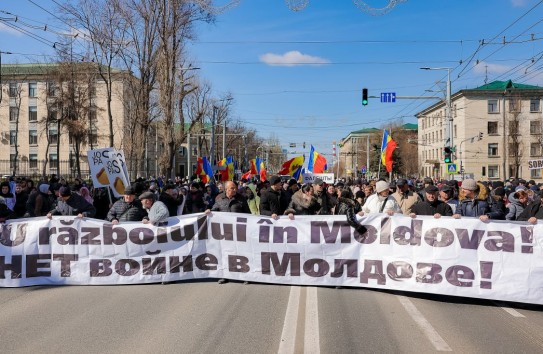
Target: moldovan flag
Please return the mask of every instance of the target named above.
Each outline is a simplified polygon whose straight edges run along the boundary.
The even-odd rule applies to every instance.
[[[392,158],[393,152],[397,146],[397,143],[394,141],[386,130],[384,130],[382,145],[381,150],[381,160],[382,164],[386,167],[387,172],[391,173],[392,169],[393,162]]]
[[[195,174],[200,177],[201,181],[205,183],[209,183],[212,179],[213,173],[213,171],[209,162],[206,157],[198,157],[197,170],[196,168]]]
[[[315,151],[315,150],[312,144],[309,156],[309,160],[307,169],[309,172],[316,173],[323,173],[326,168],[327,163],[326,158],[322,155]]]
[[[260,177],[260,181],[264,182],[265,180],[266,182],[267,172],[264,163],[264,162],[261,158],[257,157],[256,160],[256,167],[258,174]]]
[[[294,176],[302,167],[306,158],[302,155],[293,158],[287,161],[282,164],[282,168],[278,173],[278,174],[283,175],[287,175]]]

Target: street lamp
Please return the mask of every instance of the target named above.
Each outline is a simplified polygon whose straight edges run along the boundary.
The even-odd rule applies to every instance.
[[[445,67],[439,67],[435,68],[427,67],[422,67],[419,69],[426,70],[447,70],[447,76],[446,99],[446,112],[445,116],[447,121],[447,130],[446,132],[447,142],[445,145],[450,147],[454,149],[453,136],[454,134],[453,129],[454,129],[453,125],[453,121],[451,111],[452,111],[451,102],[451,83],[450,76],[451,68]],[[451,180],[453,177],[451,174]]]

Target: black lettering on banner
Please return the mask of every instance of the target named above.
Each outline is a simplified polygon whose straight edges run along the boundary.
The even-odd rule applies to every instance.
[[[227,224],[217,223],[211,222],[211,234],[214,239],[219,240],[224,240],[233,241],[234,237],[233,236],[233,224]],[[221,225],[223,226],[224,232],[223,234],[221,231]]]
[[[310,259],[304,262],[303,267],[304,273],[311,277],[322,277],[329,273],[330,267],[330,266],[325,260],[321,259]]]
[[[311,239],[311,243],[317,244],[321,244],[321,234],[323,238],[325,243],[332,244],[337,242],[338,235],[339,235],[341,231],[341,243],[351,243],[351,227],[347,221],[333,221],[331,230],[329,227],[329,223],[325,221],[311,221],[310,224]]]
[[[192,272],[193,268],[192,255],[187,255],[189,256],[183,256],[183,261],[180,262],[178,256],[170,256],[170,273],[179,273],[180,271],[181,266],[183,266],[183,272]]]
[[[166,229],[161,227],[160,226],[157,230],[156,239],[158,244],[167,243],[168,243],[168,234]]]
[[[31,254],[26,256],[26,278],[39,277],[47,277],[51,276],[50,266],[51,264],[51,254]],[[46,270],[39,270],[37,269],[48,269]]]
[[[405,245],[420,246],[421,244],[422,220],[418,220],[412,219],[411,222],[411,227],[402,226],[398,226],[393,233],[393,238],[396,243],[400,245]]]
[[[346,271],[347,277],[357,277],[358,271],[358,263],[356,259],[334,259],[334,271],[329,275],[333,278],[337,278],[342,277],[345,269]]]
[[[229,255],[228,257],[229,271],[231,272],[248,273],[250,270],[249,264],[249,260],[247,257],[236,255]]]
[[[60,245],[77,245],[78,243],[78,237],[79,237],[77,229],[69,227],[60,227],[59,229],[59,233],[57,237],[57,243]]]
[[[424,238],[425,242],[429,245],[433,247],[445,247],[449,246],[454,243],[455,238],[453,233],[451,230],[444,228],[432,228],[425,233]]]
[[[84,245],[102,245],[101,240],[94,239],[100,236],[100,228],[84,227],[82,227],[81,230],[82,235],[81,240],[81,244]]]
[[[6,256],[0,256],[0,279],[5,279],[5,271],[11,271],[11,279],[16,279],[21,278],[22,274],[22,255],[11,255],[11,263],[6,263]]]
[[[154,232],[153,230],[149,228],[145,228],[141,227],[142,228],[136,228],[132,229],[129,233],[129,238],[132,243],[139,245],[145,245],[151,243],[154,239]]]
[[[111,266],[112,264],[111,260],[107,259],[91,259],[89,264],[90,268],[90,277],[102,277],[109,276],[113,273],[112,272]]]
[[[273,227],[273,243],[284,243],[284,237],[286,233],[287,239],[287,243],[297,243],[297,234],[298,230],[294,227],[288,226],[290,227]]]
[[[412,265],[407,262],[403,261],[395,261],[387,264],[387,274],[390,279],[397,281],[401,280],[410,279],[413,275],[413,269]]]
[[[256,224],[260,224],[259,229],[259,242],[262,243],[269,243],[270,241],[270,229],[271,229],[269,225],[273,224],[271,220],[267,219],[260,219]]]
[[[380,244],[390,244],[391,240],[391,231],[392,223],[391,218],[387,217],[383,217],[381,220],[380,240]]]
[[[449,283],[456,286],[461,287],[473,287],[473,281],[475,277],[474,273],[469,267],[461,265],[456,265],[448,268],[445,273],[446,278]],[[468,281],[462,281],[464,280],[470,280]]]
[[[126,243],[127,239],[127,231],[123,227],[119,226],[113,227],[113,224],[104,224],[103,231],[104,245],[122,245]]]
[[[175,226],[170,229],[170,237],[172,241],[186,241],[191,240],[194,238],[195,234],[195,228],[193,224],[187,224],[189,225],[184,225],[182,229],[179,226]],[[183,232],[180,231],[182,230]]]
[[[480,288],[483,289],[491,289],[492,287],[492,282],[490,281],[492,277],[493,266],[493,262],[487,262],[481,261],[480,264],[480,269],[481,277]]]
[[[487,250],[491,251],[495,251],[514,252],[514,236],[510,233],[502,231],[490,231],[487,233],[488,237],[497,237],[497,239],[488,239],[484,242],[484,246]]]
[[[368,284],[370,279],[374,279],[377,280],[377,284],[382,285],[386,285],[386,278],[383,269],[383,265],[381,260],[364,260],[364,268],[360,275],[360,283],[364,284]]]
[[[442,282],[442,276],[440,273],[442,268],[439,264],[427,263],[417,263],[417,270],[416,281],[422,283],[437,284]]]
[[[45,227],[39,229],[38,239],[39,237],[38,244],[41,245],[49,245],[50,243],[50,236],[57,233],[56,228],[56,227],[49,228]]]
[[[271,269],[273,268],[275,275],[282,276],[286,276],[288,267],[290,267],[290,276],[300,276],[301,272],[300,263],[301,265],[301,258],[299,253],[284,253],[283,258],[279,261],[279,255],[274,252],[262,252],[261,254],[262,274],[271,275]]]
[[[362,244],[370,244],[374,242],[377,238],[377,229],[371,225],[365,225],[365,229],[366,231],[362,234],[361,234],[356,230],[353,227],[354,236],[353,236],[356,241]]]
[[[78,255],[76,254],[53,254],[53,261],[60,261],[60,276],[63,277],[70,277],[71,275],[71,262],[79,261],[78,260]]]
[[[132,276],[138,273],[140,269],[140,265],[136,260],[132,259],[121,259],[117,261],[115,265],[115,269],[116,273],[122,276]]]
[[[521,236],[523,244],[521,247],[521,253],[533,253],[533,227],[521,227]]]
[[[528,168],[531,169],[533,168],[532,162],[530,159],[528,162]]]
[[[485,230],[473,230],[471,238],[467,229],[456,229],[456,233],[462,249],[478,249],[479,246],[485,234]]]
[[[247,226],[246,224],[248,219],[246,218],[238,217],[237,220],[236,227],[237,241],[244,242],[246,242],[246,232]]]
[[[26,222],[21,224],[18,224],[16,232],[15,238],[12,242],[11,238],[12,224],[1,224],[2,229],[0,235],[0,244],[9,247],[14,247],[24,243],[26,236],[26,230],[27,226]]]
[[[156,270],[156,274],[165,274],[166,272],[166,257],[156,257],[155,259],[147,258],[142,258],[143,272],[144,275],[151,275],[155,274],[155,270]]]
[[[203,215],[197,218],[198,235],[198,239],[202,240],[208,238],[208,230],[207,215]]]
[[[217,270],[218,261],[217,257],[213,255],[208,253],[203,253],[205,254],[200,255],[196,258],[195,263],[197,267],[198,268],[202,270]]]

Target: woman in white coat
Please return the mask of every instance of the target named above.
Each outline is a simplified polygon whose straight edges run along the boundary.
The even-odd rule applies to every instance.
[[[376,183],[375,190],[377,192],[371,195],[367,198],[365,203],[362,208],[362,211],[357,214],[361,216],[372,213],[386,213],[392,215],[395,213],[403,213],[398,203],[393,197],[389,196],[390,192],[389,185],[386,181],[379,181]]]

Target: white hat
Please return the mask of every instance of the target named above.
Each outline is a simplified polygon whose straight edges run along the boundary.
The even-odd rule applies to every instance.
[[[377,193],[379,193],[381,192],[389,189],[389,184],[387,182],[383,181],[377,181],[375,189]]]

